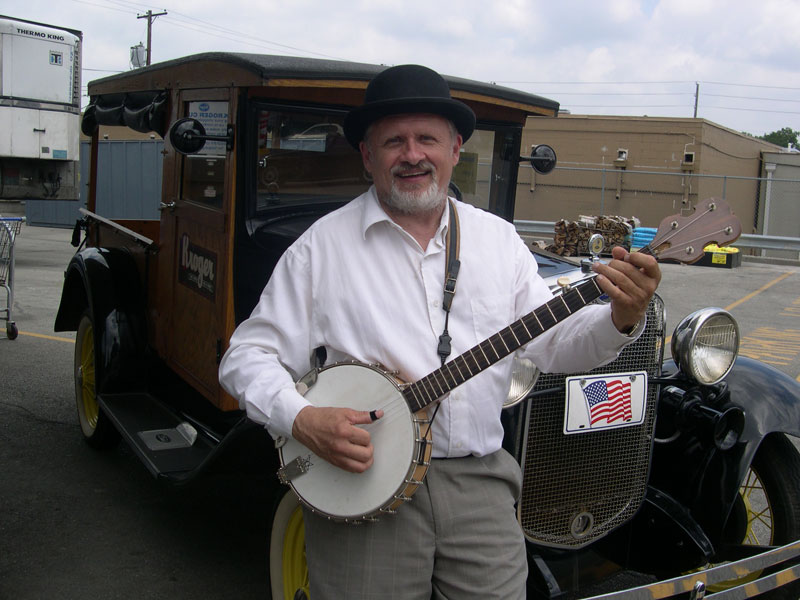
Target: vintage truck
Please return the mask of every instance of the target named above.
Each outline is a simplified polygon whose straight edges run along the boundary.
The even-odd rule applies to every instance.
[[[314,220],[349,201],[371,185],[358,155],[343,138],[341,125],[348,108],[360,104],[367,83],[382,66],[279,56],[208,53],[173,60],[91,82],[82,128],[92,139],[89,194],[72,242],[79,248],[68,264],[55,330],[77,332],[74,367],[77,413],[84,438],[93,448],[108,448],[124,438],[154,476],[179,485],[199,476],[221,456],[251,456],[270,474],[278,471],[277,453],[267,432],[250,421],[218,384],[217,367],[234,327],[248,316],[280,255]],[[646,330],[614,363],[582,376],[584,380],[612,374],[644,374],[637,418],[625,426],[583,432],[570,425],[565,399],[575,378],[540,373],[520,359],[504,416],[506,447],[521,463],[525,482],[518,506],[519,522],[529,543],[529,598],[654,598],[687,597],[750,598],[767,591],[774,598],[798,598],[800,539],[800,456],[789,436],[800,437],[800,384],[766,365],[738,356],[738,326],[728,312],[704,308],[681,321],[672,336],[672,358],[664,359],[666,308],[657,296],[649,308]],[[462,199],[512,221],[518,171],[523,160],[542,173],[554,168],[555,154],[545,146],[521,153],[522,128],[529,117],[556,117],[559,104],[548,99],[485,83],[447,76],[454,97],[466,102],[477,114],[477,130],[464,148],[452,182]],[[96,213],[99,127],[124,126],[164,137],[161,219],[152,221],[114,219]],[[288,599],[309,597],[299,501],[275,476],[269,554],[272,598]],[[560,295],[589,275],[579,264],[537,251],[540,269]]]

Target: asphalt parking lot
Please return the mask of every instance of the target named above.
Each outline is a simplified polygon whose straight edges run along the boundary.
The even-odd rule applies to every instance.
[[[20,337],[12,341],[5,337],[5,322],[0,322],[0,581],[0,598],[20,600],[91,598],[116,599],[182,598],[257,599],[267,598],[266,521],[270,506],[266,499],[265,478],[237,473],[211,476],[190,488],[169,489],[156,482],[123,443],[111,452],[95,452],[82,441],[76,419],[72,376],[74,334],[53,333],[53,322],[59,300],[63,272],[73,252],[70,230],[24,227],[16,243],[15,317]]]
[[[24,226],[17,240],[14,317],[20,331],[17,340],[6,340],[4,322],[0,324],[0,508],[0,598],[249,598],[266,597],[266,514],[264,481],[236,474],[210,478],[194,490],[174,492],[159,486],[125,447],[104,454],[92,451],[81,441],[74,410],[72,371],[74,334],[53,333],[53,322],[59,301],[63,271],[73,251],[68,230]],[[800,381],[800,266],[745,263],[734,269],[663,264],[661,293],[668,309],[668,335],[681,317],[698,308],[711,305],[729,309],[740,323],[743,353],[768,363]]]

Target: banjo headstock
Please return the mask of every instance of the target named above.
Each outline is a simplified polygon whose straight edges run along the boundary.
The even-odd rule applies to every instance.
[[[732,243],[742,234],[741,222],[732,212],[726,201],[720,198],[711,198],[698,203],[691,215],[673,215],[662,220],[652,241],[642,250],[653,255],[660,260],[673,260],[691,264],[703,257],[705,246],[712,243],[722,246]]]

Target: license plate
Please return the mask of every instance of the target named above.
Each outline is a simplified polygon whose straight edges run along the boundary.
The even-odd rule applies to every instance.
[[[624,427],[641,424],[644,419],[646,404],[647,376],[646,372],[641,372],[567,377],[566,382],[566,400],[564,426],[564,435],[576,434]]]

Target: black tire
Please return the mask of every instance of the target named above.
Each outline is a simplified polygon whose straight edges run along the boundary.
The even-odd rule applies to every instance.
[[[15,323],[9,322],[6,327],[7,335],[8,340],[15,340],[18,336],[18,329]]]
[[[96,355],[93,320],[88,312],[81,317],[76,337],[74,360],[74,376],[76,405],[78,418],[84,440],[91,446],[97,449],[107,449],[115,446],[119,442],[120,437],[118,432],[100,407],[96,394]]]
[[[305,541],[302,509],[294,493],[287,489],[277,501],[273,512],[269,552],[269,566],[272,600],[306,600],[310,597],[308,573],[304,547]]]
[[[783,434],[771,434],[763,440],[740,489],[739,502],[734,510],[741,518],[731,520],[746,523],[746,527],[737,526],[739,543],[781,546],[800,539],[800,453],[795,445]],[[797,600],[800,596],[800,581],[759,596],[765,600]]]

